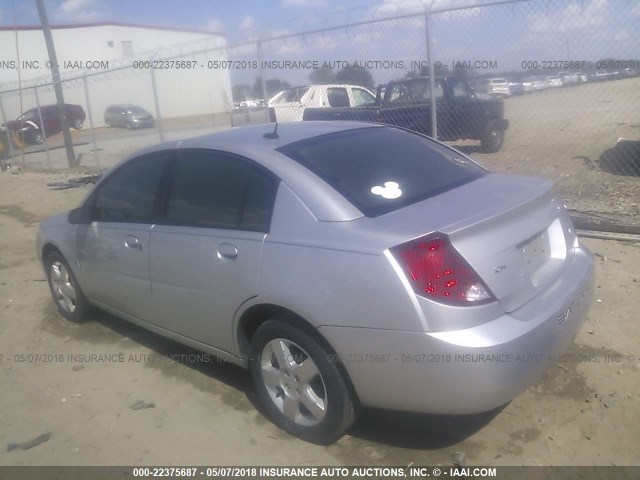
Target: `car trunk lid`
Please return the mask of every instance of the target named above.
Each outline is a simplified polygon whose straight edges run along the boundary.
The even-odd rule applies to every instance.
[[[395,231],[394,242],[402,243],[435,232],[447,233],[452,244],[484,281],[506,312],[511,312],[530,300],[558,275],[572,251],[575,234],[571,220],[563,205],[553,194],[551,182],[534,178],[497,174],[490,174],[474,181],[416,204],[374,219],[378,228]],[[416,218],[423,218],[423,222],[416,222]]]

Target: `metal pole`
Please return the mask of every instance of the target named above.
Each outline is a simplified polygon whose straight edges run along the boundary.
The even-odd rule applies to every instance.
[[[97,147],[97,143],[95,130],[92,116],[92,112],[87,79],[86,74],[83,77],[83,82],[85,94],[87,110],[92,137],[92,142],[95,162],[98,169],[100,169],[100,162]]]
[[[165,139],[160,110],[158,93],[157,91],[157,87],[154,70],[153,68],[150,68],[151,81],[155,107],[156,111],[157,121],[160,139],[163,142]]]
[[[435,67],[432,55],[432,43],[433,39],[432,34],[431,13],[427,12],[425,16],[427,52],[427,60],[429,67],[429,77],[430,99],[431,134],[432,138],[437,139],[437,120],[436,107],[435,84]]]
[[[257,50],[258,66],[259,76],[261,84],[262,94],[264,102],[264,106],[265,122],[268,123],[270,122],[269,109],[266,86],[263,69],[262,46],[262,41],[258,39],[257,44]]]
[[[6,130],[6,136],[11,159],[12,163],[15,163],[15,156],[13,148],[11,136],[11,132],[7,129]],[[2,117],[3,124],[6,124],[8,120],[7,119],[2,102],[2,99],[0,95],[0,113]]]
[[[41,111],[38,91],[37,86],[34,89],[36,104],[38,111],[39,118],[43,136],[44,138],[44,142],[47,160],[48,169],[52,171],[52,166],[51,161],[50,154],[48,146],[48,139],[45,132],[44,128],[44,124]]]
[[[67,118],[67,113],[62,89],[61,85],[60,76],[55,48],[51,31],[49,27],[48,19],[43,0],[36,0],[39,15],[48,52],[57,103],[58,110],[58,114],[61,120],[63,134],[69,167],[77,166],[78,163],[75,156]]]

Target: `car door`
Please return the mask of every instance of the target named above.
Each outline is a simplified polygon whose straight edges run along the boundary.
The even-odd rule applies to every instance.
[[[278,181],[268,172],[249,160],[222,152],[207,150],[183,150],[171,166],[164,218],[151,229],[150,276],[158,323],[166,329],[226,351],[233,351],[234,343],[232,324],[235,312],[242,303],[257,295],[258,276],[264,239],[267,233]]]
[[[46,136],[50,136],[58,134],[62,131],[62,121],[59,114],[58,110],[57,105],[53,105],[42,108],[42,118],[43,124],[42,128]],[[70,127],[70,121],[69,124]]]
[[[157,193],[168,163],[170,152],[163,151],[146,155],[124,164],[99,185],[88,201],[92,211],[92,222],[88,225],[80,225],[77,231],[77,249],[83,281],[83,289],[88,298],[105,306],[147,321],[152,320],[153,309],[149,276],[149,235],[157,210]]]
[[[453,78],[446,83],[446,89],[447,107],[443,109],[442,120],[442,125],[439,124],[439,131],[444,139],[475,138],[480,134],[479,129],[481,128],[480,119],[482,115],[482,104],[475,99],[472,91],[464,79]]]

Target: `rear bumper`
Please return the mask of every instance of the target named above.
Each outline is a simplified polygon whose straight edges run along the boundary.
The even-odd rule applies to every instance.
[[[487,323],[463,330],[427,333],[344,327],[320,327],[320,331],[334,348],[342,360],[361,402],[366,406],[418,412],[446,414],[469,414],[483,412],[506,404],[538,380],[549,367],[555,364],[574,338],[585,319],[593,296],[594,282],[592,256],[585,248],[576,251],[560,279],[535,298],[514,312]]]

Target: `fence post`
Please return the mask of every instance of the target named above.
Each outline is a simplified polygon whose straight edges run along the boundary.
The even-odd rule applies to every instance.
[[[9,151],[12,163],[15,163],[15,156],[13,148],[11,136],[9,131],[7,128],[7,139]],[[2,98],[0,94],[0,113],[2,117],[3,124],[6,124],[8,120],[7,119],[2,102]]]
[[[427,55],[427,60],[429,68],[429,78],[430,100],[431,134],[432,138],[437,139],[437,122],[435,88],[435,67],[432,54],[432,40],[433,42],[431,19],[431,12],[427,12],[425,15],[426,37]]]
[[[262,42],[259,38],[257,41],[257,48],[258,68],[261,84],[262,94],[264,101],[264,106],[265,122],[268,123],[270,122],[269,109],[267,94],[266,85],[264,77],[262,57]]]
[[[152,87],[153,95],[157,118],[157,122],[159,134],[161,142],[164,142],[165,138],[164,137],[164,132],[163,128],[158,96],[157,87],[154,70],[154,68],[150,68],[149,71],[150,71]],[[152,60],[150,63],[153,64]]]
[[[39,118],[43,136],[44,138],[44,142],[47,160],[48,169],[52,171],[52,166],[51,161],[50,154],[48,146],[48,139],[45,132],[44,128],[44,124],[41,111],[39,98],[38,89],[36,85],[34,88],[34,92],[36,104],[38,111]]]
[[[100,169],[100,162],[97,147],[97,143],[95,129],[93,121],[89,92],[87,79],[87,75],[86,70],[83,76],[83,83],[85,95],[87,110],[92,137],[92,141],[94,156],[95,161],[97,169]]]

